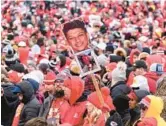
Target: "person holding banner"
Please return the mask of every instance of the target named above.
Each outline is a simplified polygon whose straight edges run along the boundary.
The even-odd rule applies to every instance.
[[[107,113],[110,111],[115,110],[115,107],[114,107],[112,99],[109,94],[110,94],[110,92],[109,88],[105,87],[102,87],[101,90],[104,101],[104,105],[103,106],[99,100],[98,96],[96,92],[92,92],[90,95],[89,94],[87,99],[88,101],[86,105],[87,109],[87,114],[84,120],[84,125],[82,126],[90,126],[94,125],[97,126],[101,125],[99,126],[104,126],[106,122],[105,118],[107,118]]]
[[[73,126],[82,126],[83,122],[83,116],[86,110],[86,102],[87,104],[86,97],[88,96],[83,95],[84,91],[84,83],[80,77],[76,76],[72,76],[68,77],[68,78],[64,80],[64,88],[65,86],[64,90],[65,96],[68,101],[70,105],[70,106],[66,113],[65,113],[63,122],[66,123],[68,123],[72,125]],[[63,109],[63,106],[62,107]]]
[[[98,62],[97,63],[97,59],[93,51],[93,50],[89,44],[89,40],[90,40],[85,24],[81,18],[76,18],[72,20],[63,24],[62,25],[62,31],[66,39],[68,44],[71,48],[72,52],[74,55],[78,65],[81,71],[81,75],[82,77],[87,75],[88,74],[96,72],[100,70],[101,69]]]

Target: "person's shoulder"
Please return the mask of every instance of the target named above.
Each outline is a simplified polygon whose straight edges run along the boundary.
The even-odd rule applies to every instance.
[[[54,97],[53,99],[53,96],[49,95],[48,97],[44,99],[44,103],[42,104],[48,104],[48,103],[53,101]]]
[[[8,97],[14,97],[15,96],[12,91],[15,87],[12,83],[4,83],[6,84],[2,84],[1,87],[2,87],[4,91],[4,95]]]
[[[26,105],[25,103],[25,107],[26,107],[28,111],[28,107],[30,109],[34,109],[39,110],[37,109],[41,107],[41,105],[35,96],[32,100],[30,100]]]
[[[128,86],[127,85],[125,82],[119,82],[118,84],[113,86],[111,89],[113,92],[113,90],[115,91],[119,90],[118,91],[120,90],[121,92],[122,90],[126,92],[130,92],[131,90],[132,89]]]
[[[35,97],[37,96],[33,96],[33,97],[30,101],[29,103],[38,104],[40,104],[37,98]]]
[[[112,88],[121,87],[127,86],[125,82],[124,81],[120,81],[116,83]]]

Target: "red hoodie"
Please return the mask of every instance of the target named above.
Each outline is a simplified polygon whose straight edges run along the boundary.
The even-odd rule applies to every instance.
[[[164,63],[164,68],[163,68],[166,73],[166,63]]]
[[[149,55],[146,59],[146,61],[149,67],[150,67],[151,64],[156,63],[163,64],[164,60],[164,59],[161,55],[155,54],[153,55]]]
[[[147,79],[148,83],[150,92],[155,93],[156,91],[156,82],[158,79],[159,78],[155,72],[148,72],[144,75]]]
[[[63,98],[57,98],[54,100],[53,101],[48,114],[47,119],[52,118],[52,116],[57,116],[58,115],[58,111],[57,114],[55,111],[55,113],[52,111],[58,109],[59,110],[60,118],[60,122],[63,123],[64,123],[64,118],[66,114],[66,113],[70,108],[70,106],[68,102]]]
[[[133,80],[135,76],[133,70],[129,75],[127,82],[127,86],[129,86],[129,87],[133,84]]]
[[[137,49],[133,49],[131,52],[129,58],[129,62],[131,66],[134,62],[133,59],[134,54],[138,53],[139,55],[140,51]],[[131,72],[129,75],[127,82],[128,87],[129,86],[132,85],[133,81],[134,76],[135,78],[134,72]]]
[[[69,100],[70,105],[71,105],[69,110],[67,111],[65,116],[64,119],[64,123],[68,123],[72,125],[73,126],[75,126],[81,124],[83,120],[83,115],[86,109],[86,105],[87,101],[79,102],[76,101],[81,97],[84,90],[84,84],[80,77],[75,76],[71,76],[71,77],[65,80],[64,82],[64,86],[65,86],[71,90],[71,92]]]
[[[150,91],[150,92],[155,93],[156,91],[156,81],[158,80],[159,76],[156,76],[158,75],[154,72],[148,72],[144,75],[147,79],[148,83]],[[129,76],[127,81],[127,85],[129,86],[133,84],[133,80],[135,76],[133,71],[132,71]]]
[[[137,49],[133,49],[130,54],[130,56],[129,60],[131,65],[134,63],[133,58],[134,54],[138,53],[139,55],[140,51]]]
[[[21,63],[25,65],[27,65],[27,61],[29,56],[29,51],[30,51],[29,47],[20,47],[18,50],[19,58]]]

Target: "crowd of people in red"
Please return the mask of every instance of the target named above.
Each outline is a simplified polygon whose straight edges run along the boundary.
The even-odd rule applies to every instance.
[[[162,0],[132,1],[133,0],[110,0],[104,1],[100,0],[92,1],[93,0],[79,1],[68,0],[66,1],[33,1],[19,0],[13,1],[7,0],[3,0],[1,6],[1,12],[2,16],[1,21],[1,118],[1,125],[6,126],[103,126],[166,126],[166,95],[165,91],[166,87],[166,2]],[[85,49],[89,48],[94,51],[96,60],[100,67],[99,71],[83,76],[81,70],[80,66],[84,66],[84,71],[90,71],[88,67],[92,67],[92,57],[85,56],[81,57],[82,64],[80,65],[76,59],[76,53]],[[76,18],[76,22],[72,21]]]

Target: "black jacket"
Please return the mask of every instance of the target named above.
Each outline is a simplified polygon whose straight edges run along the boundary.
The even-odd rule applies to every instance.
[[[24,126],[27,121],[38,116],[40,108],[40,104],[36,97],[35,97],[33,88],[29,82],[25,81],[24,81],[20,83],[16,86],[20,87],[21,91],[23,95],[23,99],[22,101],[24,104],[24,106],[21,112],[19,124],[19,126]]]
[[[1,98],[1,124],[5,126],[11,126],[12,122],[17,106],[19,102],[19,101],[18,97],[14,94],[13,95],[12,89],[16,87],[15,86],[10,84],[4,84],[3,86],[2,84],[3,91],[4,89],[4,94]]]
[[[125,95],[120,95],[116,97],[113,101],[114,106],[115,106],[117,112],[120,114],[122,121],[124,125],[125,126],[129,126],[130,124],[130,120],[131,118],[129,110],[129,98]]]
[[[33,95],[30,101],[26,104],[25,104],[21,113],[20,119],[19,126],[24,126],[27,121],[33,118],[37,117],[40,109],[40,105],[36,97]]]
[[[131,116],[129,110],[126,109],[126,110],[119,112],[120,115],[122,119],[122,121],[124,125],[125,126],[130,126]]]
[[[113,86],[112,86],[110,90],[112,98],[114,99],[118,96],[122,95],[126,95],[126,94],[130,93],[131,89],[128,87],[124,81],[120,81],[118,82]]]
[[[140,108],[138,106],[135,108],[130,110],[131,120],[130,122],[131,126],[140,118]]]
[[[122,119],[118,112],[114,110],[110,111],[110,116],[107,120],[105,126],[115,126],[113,125],[118,126],[124,126],[123,121],[122,123]]]

